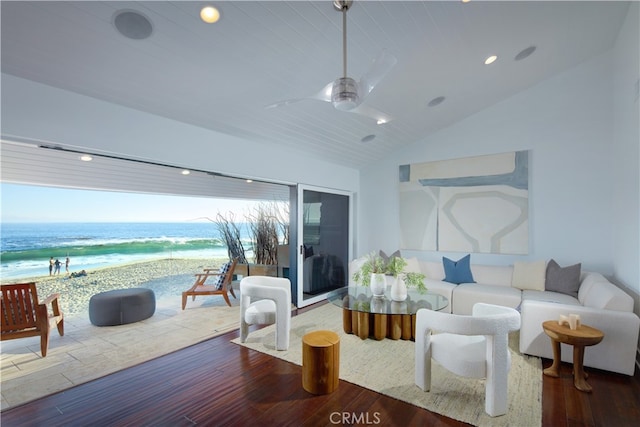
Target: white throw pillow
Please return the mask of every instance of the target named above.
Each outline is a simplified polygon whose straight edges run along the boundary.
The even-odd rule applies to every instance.
[[[414,257],[411,258],[406,259],[404,260],[408,263],[407,264],[404,268],[404,272],[407,273],[421,273],[420,265],[418,259]]]
[[[529,290],[544,291],[545,289],[546,264],[544,260],[529,262],[514,262],[514,266],[511,286],[523,290]]]

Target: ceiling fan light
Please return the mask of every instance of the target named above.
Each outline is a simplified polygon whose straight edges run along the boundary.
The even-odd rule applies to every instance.
[[[354,79],[346,77],[336,79],[333,85],[332,90],[331,100],[335,108],[342,111],[348,111],[353,109],[359,105],[358,87]]]

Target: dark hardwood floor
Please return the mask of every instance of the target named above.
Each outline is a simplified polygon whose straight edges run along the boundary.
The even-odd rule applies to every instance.
[[[338,425],[425,426],[461,426],[467,425],[343,381],[336,392],[322,396],[312,396],[302,389],[300,367],[229,342],[238,335],[235,331],[142,364],[50,396],[4,411],[0,415],[1,426],[190,426],[195,424],[209,426],[330,426]],[[542,426],[640,426],[640,372],[631,377],[586,368],[594,391],[589,394],[578,391],[572,386],[571,365],[563,364],[560,379],[543,377]],[[543,367],[550,366],[550,360],[543,360]],[[527,426],[527,420],[522,420],[522,426]]]

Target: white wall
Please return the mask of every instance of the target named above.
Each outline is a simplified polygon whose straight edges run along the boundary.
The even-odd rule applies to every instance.
[[[364,170],[361,176],[360,211],[368,214],[359,216],[359,240],[358,255],[380,248],[391,253],[399,247],[398,208],[398,165],[530,149],[529,203],[530,207],[530,250],[527,256],[472,254],[472,262],[488,264],[511,264],[515,260],[555,259],[561,266],[581,262],[584,269],[599,271],[607,275],[614,273],[612,228],[614,183],[612,145],[612,56],[609,52],[541,83],[509,99],[484,110],[429,137]],[[442,255],[460,258],[463,253],[408,252],[422,259],[440,260]]]
[[[640,54],[639,42],[640,8],[639,2],[632,2],[627,17],[618,37],[614,49],[613,96],[613,135],[612,154],[615,167],[613,171],[613,210],[612,214],[613,232],[613,261],[615,277],[621,285],[634,292],[636,299],[636,313],[640,313],[640,228],[640,112],[639,104]]]
[[[602,272],[635,298],[635,313],[640,315],[640,121],[638,86],[640,82],[640,3],[632,2],[624,25],[612,50],[460,122],[362,171],[358,209],[367,215],[359,215],[357,256],[380,248],[390,253],[399,247],[398,180],[398,165],[527,149],[531,151],[530,176],[530,252],[528,256],[472,255],[472,262],[490,264],[510,264],[515,260],[555,259],[562,265],[581,262],[584,269]],[[421,259],[440,260],[443,255],[455,258],[465,254],[403,251]]]
[[[58,89],[2,73],[2,135],[23,138],[48,141],[52,143],[121,155],[189,168],[289,183],[300,183],[349,191],[357,191],[359,183],[359,171],[306,157],[267,144],[254,142],[218,133],[205,129]]]

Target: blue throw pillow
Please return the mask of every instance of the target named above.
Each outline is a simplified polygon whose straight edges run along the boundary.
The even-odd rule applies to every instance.
[[[443,256],[443,263],[445,274],[444,281],[456,284],[465,283],[475,283],[470,268],[470,254],[469,254],[457,261],[453,261]]]

